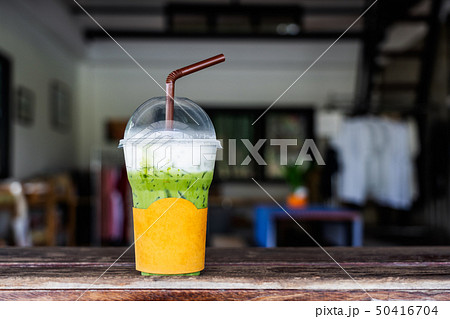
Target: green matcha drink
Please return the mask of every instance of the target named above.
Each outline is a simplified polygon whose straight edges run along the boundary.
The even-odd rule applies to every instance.
[[[208,192],[212,181],[217,149],[221,148],[220,143],[217,139],[212,121],[202,108],[188,98],[175,98],[175,81],[179,78],[225,61],[224,55],[220,54],[176,70],[170,73],[166,80],[166,96],[151,98],[138,107],[129,120],[119,147],[123,147],[127,172],[133,195],[133,218],[135,241],[135,251],[136,269],[144,275],[197,275],[204,269],[207,221]]]
[[[176,98],[174,118],[169,131],[163,118],[165,106],[165,97],[150,99],[136,110],[130,120],[120,145],[124,148],[125,161],[133,198],[133,216],[136,269],[143,275],[198,275],[204,267],[207,225],[208,195],[213,176],[217,149],[221,147],[220,142],[216,140],[215,130],[209,117],[200,107],[190,100]]]
[[[128,171],[128,178],[132,188],[133,200],[133,205],[135,208],[146,209],[154,202],[163,198],[183,198],[193,203],[199,209],[208,207],[208,192],[213,176],[213,171],[195,172],[188,172],[181,169],[168,168],[164,170],[159,170],[151,168],[144,168],[137,171]]]

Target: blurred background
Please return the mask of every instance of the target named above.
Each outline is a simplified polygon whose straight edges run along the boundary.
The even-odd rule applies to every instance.
[[[262,0],[198,1],[78,0],[79,4],[163,86],[167,75],[173,70],[220,53],[226,56],[227,62],[177,82],[176,96],[188,97],[204,108],[210,116],[224,145],[223,158],[227,159],[230,139],[236,139],[237,166],[218,160],[210,195],[207,245],[215,247],[276,246],[315,246],[309,237],[251,180],[252,176],[323,245],[356,246],[450,245],[449,132],[450,82],[450,0],[379,0],[362,18],[353,22],[374,2],[361,0]],[[130,190],[124,166],[123,152],[117,146],[129,117],[144,100],[165,94],[73,0],[0,0],[0,245],[36,246],[49,245],[109,246],[130,244],[133,238]],[[298,139],[298,145],[289,147],[288,158],[296,158],[305,139],[313,138],[327,165],[280,166],[279,148],[266,142],[259,151],[268,164],[264,166],[240,164],[249,153],[240,139],[282,139]],[[277,102],[255,125],[250,125],[353,23],[352,27]]]

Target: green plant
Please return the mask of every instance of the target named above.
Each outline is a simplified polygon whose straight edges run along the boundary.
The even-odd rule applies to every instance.
[[[306,185],[305,184],[306,178],[309,172],[311,171],[312,165],[310,162],[305,162],[301,165],[296,165],[292,164],[284,166],[283,169],[283,174],[287,182],[291,187],[292,191],[295,191],[298,187]]]

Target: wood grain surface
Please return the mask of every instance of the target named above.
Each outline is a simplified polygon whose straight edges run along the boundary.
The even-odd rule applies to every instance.
[[[450,247],[409,247],[363,248],[335,247],[327,249],[331,256],[354,278],[352,279],[319,248],[283,248],[207,249],[206,268],[199,277],[142,277],[134,268],[134,248],[130,249],[98,280],[100,276],[127,248],[73,248],[43,247],[39,248],[0,248],[0,300],[75,300],[83,293],[81,300],[370,300],[369,296],[361,287],[365,289],[373,298],[383,300],[450,300]]]

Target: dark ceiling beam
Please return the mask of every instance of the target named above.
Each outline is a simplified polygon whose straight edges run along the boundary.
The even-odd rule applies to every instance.
[[[301,30],[304,13],[304,7],[296,5],[253,5],[229,4],[217,4],[199,3],[195,4],[179,3],[170,3],[163,7],[135,6],[85,6],[86,11],[94,15],[98,14],[111,15],[140,15],[157,14],[166,17],[166,27],[164,32],[141,29],[122,30],[124,29],[109,30],[111,35],[118,38],[135,39],[185,38],[196,39],[293,39],[297,40],[302,39],[316,40],[329,39],[335,39],[341,35],[340,31],[312,32],[301,32],[297,35],[281,35],[274,33],[268,33],[262,34],[258,32],[263,21],[262,19],[268,17],[281,17],[298,24]],[[251,24],[252,32],[246,33],[222,33],[217,31],[218,18],[222,16],[247,16]],[[207,23],[205,32],[194,33],[177,32],[174,17],[190,15],[207,17]],[[362,13],[359,6],[346,6],[322,7],[316,6],[308,7],[309,15],[356,15]],[[107,37],[101,30],[90,28],[84,31],[85,38],[90,41]],[[355,31],[348,34],[346,38],[361,39],[361,34]],[[74,14],[85,13],[77,7],[72,10]]]
[[[428,22],[429,17],[427,16],[406,16],[408,17],[403,17],[396,20],[396,22],[401,23],[406,22],[410,23],[411,22]]]
[[[89,13],[93,15],[164,15],[164,7],[148,6],[115,6],[93,5],[87,5],[82,7]],[[80,7],[76,6],[72,6],[71,13],[75,15],[85,15],[85,13]]]
[[[379,52],[381,56],[391,58],[403,58],[401,59],[408,58],[420,58],[422,54],[422,51],[420,50],[409,50],[405,51],[381,51]]]
[[[302,14],[302,7],[295,5],[251,5],[229,4],[194,4],[170,3],[165,8],[166,14],[181,15],[206,15],[210,14],[223,15],[253,15],[255,14],[263,16],[268,16],[287,15],[289,16]]]
[[[288,22],[293,21],[301,27],[302,7],[295,5],[251,5],[229,4],[186,4],[170,3],[165,7],[166,23],[166,31],[173,32],[175,28],[175,18],[185,16],[193,16],[197,17],[202,16],[207,20],[207,29],[206,33],[212,34],[217,32],[218,21],[219,17],[230,16],[246,17],[250,21],[251,27],[256,35],[263,18],[283,18]]]
[[[359,6],[321,6],[313,7],[303,6],[304,12],[304,14],[309,15],[354,15],[359,16],[364,10],[365,9]]]
[[[248,40],[275,39],[280,40],[334,40],[340,36],[343,32],[315,32],[301,33],[297,35],[260,34],[224,33],[190,33],[168,32],[157,32],[141,30],[108,30],[108,33],[113,37],[118,39],[122,38],[140,40],[163,39],[181,39],[179,38],[190,39],[225,40],[230,39],[237,40],[241,39]],[[101,30],[93,29],[89,29],[84,32],[86,40],[90,41],[110,38]],[[362,39],[362,32],[348,32],[342,39]]]
[[[161,6],[123,6],[87,5],[84,6],[85,10],[91,14],[98,15],[163,15],[165,11],[165,8]],[[318,6],[302,7],[305,14],[312,15],[357,15],[361,14],[363,9],[358,6],[330,6],[324,7]],[[85,13],[77,6],[72,6],[71,13],[75,15],[84,15]],[[180,10],[189,10],[183,12],[188,13],[198,12],[196,7],[186,9],[185,7],[181,7]],[[299,6],[287,6],[285,12],[292,13],[291,8],[295,9]],[[216,11],[223,8],[214,8],[215,12],[222,12]],[[255,7],[257,10],[257,6],[249,6],[246,7]],[[241,15],[246,12],[240,11]],[[271,11],[270,7],[266,10]],[[261,7],[269,7],[267,6],[258,6]],[[273,6],[278,8],[281,6]],[[188,6],[192,7],[192,5]],[[213,6],[217,7],[217,5]]]

